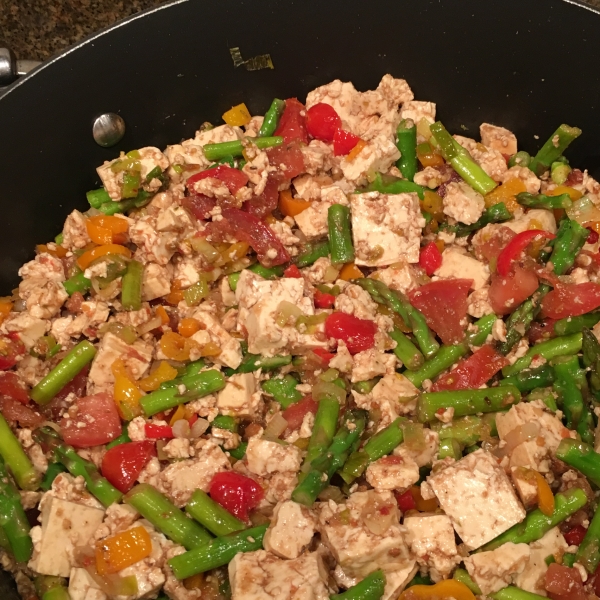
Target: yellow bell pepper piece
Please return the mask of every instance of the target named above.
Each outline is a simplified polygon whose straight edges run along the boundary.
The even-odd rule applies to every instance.
[[[232,126],[243,126],[248,124],[251,120],[251,116],[249,111],[244,103],[238,105],[233,107],[222,115],[222,117],[226,124]]]
[[[113,574],[149,556],[152,551],[152,542],[149,534],[144,527],[140,526],[128,530],[107,538],[97,543],[95,552],[96,564],[96,568],[99,575]]]
[[[458,581],[451,579],[441,581],[434,585],[416,585],[409,588],[400,595],[399,600],[476,600],[476,597],[466,585]]]
[[[576,189],[569,186],[560,185],[552,190],[546,192],[546,195],[551,196],[557,196],[563,194],[568,194],[571,200],[575,201],[579,199],[583,196],[582,192]]]
[[[431,214],[434,219],[438,221],[444,220],[445,216],[443,212],[443,199],[437,193],[430,190],[424,190],[424,199],[420,201],[421,209]]]
[[[117,359],[110,367],[115,378],[114,391],[114,399],[119,413],[122,419],[129,420],[141,414],[142,410],[139,401],[143,394],[134,381],[128,372],[122,359]]]
[[[145,392],[150,392],[158,389],[162,383],[175,379],[178,375],[178,371],[166,361],[161,361],[158,367],[153,372],[142,379],[138,383],[139,387]]]
[[[96,247],[83,253],[77,260],[77,264],[83,271],[95,260],[103,256],[110,254],[116,254],[124,256],[127,258],[131,258],[131,251],[127,248],[121,245],[111,243]]]
[[[193,340],[184,337],[178,333],[170,332],[166,332],[161,338],[159,342],[159,346],[164,356],[171,360],[182,361],[186,361],[190,360],[190,352],[192,348],[197,348],[198,344]]]
[[[421,512],[432,512],[438,508],[438,503],[435,498],[428,500],[423,499],[420,488],[419,486],[413,486],[410,490],[416,505],[416,509]]]
[[[346,263],[342,268],[338,276],[342,280],[348,281],[359,278],[364,278],[364,275],[360,269],[353,263]]]
[[[486,209],[503,201],[507,208],[510,212],[514,212],[520,206],[516,199],[516,195],[526,191],[526,187],[524,182],[517,178],[511,178],[487,194],[484,198]]]
[[[553,514],[555,509],[555,499],[550,487],[545,478],[539,472],[535,471],[535,475],[537,483],[538,493],[538,507],[544,515],[549,516]]]
[[[242,258],[246,256],[249,250],[249,245],[245,242],[237,242],[230,245],[226,248],[220,251],[224,263],[231,263]]]
[[[179,334],[186,338],[190,337],[200,330],[203,326],[197,319],[191,318],[184,318],[179,322],[178,326],[178,330]]]
[[[2,323],[10,313],[12,309],[14,304],[10,297],[0,297],[0,323]]]
[[[293,198],[290,190],[282,190],[279,195],[279,210],[286,216],[294,217],[302,212],[311,206],[312,202],[298,198]]]
[[[187,420],[187,416],[186,409],[185,405],[181,404],[180,404],[171,417],[169,421],[169,425],[172,427],[176,421],[185,419],[186,420]]]

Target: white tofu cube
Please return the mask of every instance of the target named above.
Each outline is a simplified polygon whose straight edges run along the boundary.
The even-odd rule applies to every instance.
[[[424,442],[422,446],[419,443],[416,447],[410,446],[405,443],[400,444],[393,452],[394,455],[414,460],[420,468],[421,467],[432,464],[433,460],[437,458],[439,447],[439,433],[430,429],[423,428]]]
[[[28,564],[30,568],[39,573],[45,575],[68,577],[71,570],[70,553],[75,545],[86,545],[93,537],[95,531],[102,522],[104,515],[104,510],[70,502],[55,497],[51,497],[43,503],[41,514],[41,540],[34,540],[34,554]],[[37,534],[33,531],[38,528],[32,528],[32,539]]]
[[[222,414],[247,417],[251,418],[255,416],[257,411],[261,404],[261,395],[257,390],[255,376],[251,373],[241,373],[230,376],[224,388],[218,393],[217,400],[217,407]]]
[[[327,569],[323,563],[322,556],[316,552],[305,554],[293,560],[283,560],[263,550],[259,550],[254,552],[238,553],[229,564],[228,568],[232,591],[232,600],[329,600],[329,591],[327,585]]]
[[[487,147],[498,151],[506,155],[514,155],[517,151],[517,138],[511,131],[503,127],[497,126],[487,123],[482,123],[480,126],[480,134],[482,144]]]
[[[275,508],[271,522],[264,538],[264,549],[283,559],[296,559],[311,542],[315,533],[316,519],[308,508],[290,500],[278,504]]]
[[[107,600],[107,595],[101,589],[85,568],[72,568],[70,572],[68,590],[70,600]]]
[[[529,168],[516,165],[507,170],[502,176],[501,181],[504,183],[512,179],[517,179],[525,183],[526,191],[531,194],[538,194],[540,191],[541,181]]]
[[[240,342],[239,340],[231,336],[224,328],[214,314],[200,307],[193,313],[193,317],[205,325],[206,329],[198,332],[192,336],[192,340],[196,336],[202,336],[202,334],[208,333],[210,340],[222,349],[219,355],[213,357],[213,361],[217,364],[223,365],[235,369],[240,365],[243,357]]]
[[[405,294],[419,286],[418,278],[411,265],[407,264],[402,266],[391,266],[385,269],[377,270],[375,278],[379,280],[392,289],[400,291]]]
[[[520,217],[513,219],[502,224],[512,230],[517,234],[529,229],[540,229],[552,233],[556,233],[557,229],[556,221],[552,211],[544,209],[532,209]]]
[[[319,514],[319,527],[323,542],[330,550],[346,576],[361,579],[378,568],[390,571],[405,569],[414,563],[399,524],[399,511],[392,492],[379,492],[372,490],[367,492],[356,492],[350,496],[345,505],[332,502],[324,503]]]
[[[302,454],[300,449],[293,445],[285,445],[256,437],[252,437],[248,442],[246,453],[246,459],[248,468],[250,472],[260,476],[267,476],[277,472],[291,472],[296,473],[301,466],[302,458]]]
[[[344,157],[340,162],[340,167],[346,180],[352,182],[357,186],[364,185],[368,181],[367,177],[368,173],[379,172],[385,173],[400,157],[400,153],[391,139],[391,136],[380,135],[370,141],[351,159]]]
[[[477,549],[524,519],[526,513],[518,499],[507,476],[493,455],[483,450],[477,450],[432,476],[428,477],[427,482],[432,489],[445,513],[449,516],[457,533],[469,550]]]
[[[483,594],[490,594],[496,592],[512,583],[517,575],[522,573],[530,557],[530,550],[528,544],[515,544],[511,542],[507,543],[492,551],[477,553],[465,558],[464,563],[469,574],[480,588]]]
[[[443,212],[450,217],[462,223],[469,224],[475,223],[481,216],[485,208],[485,203],[482,195],[477,192],[466,183],[462,182],[450,182],[446,188],[446,194],[443,199]]]
[[[454,529],[448,516],[422,513],[417,516],[406,516],[403,523],[407,531],[407,539],[413,552],[417,557],[419,564],[428,568],[433,581],[437,581],[447,578],[455,567],[462,561],[462,557],[458,555],[455,539]]]
[[[348,200],[344,191],[334,184],[320,189],[321,200],[313,203],[306,209],[294,217],[295,220],[300,230],[308,239],[312,240],[327,235],[328,231],[328,208],[334,204],[348,205]]]
[[[483,288],[488,284],[490,277],[490,271],[488,266],[467,254],[462,248],[450,247],[444,250],[442,254],[442,265],[435,272],[435,276],[447,279],[473,279],[472,290],[479,290]]]
[[[390,455],[392,456],[385,456],[371,463],[366,470],[366,478],[368,483],[377,491],[390,491],[394,490],[403,491],[416,483],[419,479],[419,468],[416,462],[410,458],[404,458],[400,456]]]
[[[158,487],[173,500],[178,507],[184,506],[189,500],[194,491],[198,489],[208,492],[213,476],[219,472],[230,470],[231,466],[227,456],[219,446],[210,440],[201,440],[196,446],[196,457],[172,463],[161,472],[158,481]]]
[[[401,260],[411,263],[418,263],[419,257],[421,230],[426,225],[421,213],[417,193],[391,195],[371,192],[351,195],[353,238],[356,255],[356,264],[374,267],[387,266]]]
[[[400,110],[400,119],[412,119],[417,125],[423,118],[431,124],[434,123],[436,114],[436,104],[431,102],[410,100],[404,103]]]
[[[171,287],[171,277],[168,268],[154,263],[150,263],[144,267],[142,285],[142,301],[149,301],[169,294]]]

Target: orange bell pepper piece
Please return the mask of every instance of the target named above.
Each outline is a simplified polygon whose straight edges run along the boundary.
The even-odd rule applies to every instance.
[[[348,281],[359,278],[364,278],[364,275],[360,269],[353,263],[346,263],[342,268],[338,276],[342,280]]]
[[[363,149],[367,146],[367,142],[364,140],[360,139],[354,147],[348,154],[345,159],[350,162],[354,160]]]
[[[420,488],[419,486],[413,486],[410,490],[416,505],[416,509],[421,512],[432,512],[438,508],[438,503],[435,498],[428,500],[423,499]]]
[[[185,405],[180,404],[174,412],[169,421],[169,425],[172,427],[176,421],[181,420],[187,420],[187,416],[186,409]]]
[[[231,263],[242,258],[247,254],[250,247],[246,242],[237,242],[230,245],[226,248],[220,251],[224,263]]]
[[[119,414],[123,420],[130,420],[136,416],[140,415],[142,411],[139,401],[143,394],[128,372],[122,359],[118,359],[112,363],[111,369],[115,378],[114,391],[114,398]]]
[[[560,185],[552,190],[546,192],[546,195],[551,196],[557,196],[565,193],[568,194],[571,200],[575,201],[579,199],[583,196],[582,192],[576,189],[569,186]]]
[[[403,591],[398,600],[443,600],[447,599],[462,600],[476,600],[476,597],[466,585],[458,581],[452,579],[448,579],[439,582],[434,585],[415,585]]]
[[[544,515],[549,516],[553,514],[555,509],[555,499],[550,487],[545,478],[537,471],[535,471],[535,475],[538,489],[538,507]]]
[[[96,562],[96,568],[99,575],[113,574],[144,559],[150,555],[152,551],[152,541],[148,532],[144,527],[140,526],[122,532],[98,542],[97,541],[95,554]]]
[[[178,333],[170,332],[166,332],[161,338],[159,342],[159,346],[164,356],[171,360],[182,361],[186,361],[190,359],[190,352],[192,348],[198,348],[198,344],[194,341],[188,338],[185,338]]]
[[[443,200],[440,195],[431,190],[424,190],[424,199],[420,201],[421,209],[431,214],[433,218],[439,221],[444,220],[445,216],[443,212]]]
[[[294,217],[302,212],[311,206],[312,202],[298,198],[293,198],[291,190],[287,189],[280,192],[279,197],[279,209],[285,216]]]
[[[516,195],[526,191],[526,187],[523,181],[517,178],[511,178],[493,190],[484,197],[485,205],[488,208],[503,201],[510,212],[513,212],[520,206],[516,199]]]
[[[47,253],[57,258],[63,258],[67,255],[68,251],[67,249],[59,245],[55,245],[55,247],[51,248],[45,244],[40,245],[36,245],[36,252],[39,254],[43,253]]]
[[[138,383],[139,388],[145,392],[150,392],[158,389],[162,383],[175,379],[178,375],[178,371],[166,361],[161,361],[158,367],[148,375],[140,380]]]
[[[164,325],[168,324],[170,320],[168,314],[166,310],[162,305],[158,305],[155,310],[155,314],[160,317],[162,324]]]
[[[249,111],[244,102],[233,107],[222,115],[223,120],[227,125],[234,126],[243,126],[248,124],[251,120],[251,116]]]
[[[10,313],[12,309],[14,304],[11,297],[0,297],[0,323],[2,323]]]
[[[175,306],[184,299],[184,292],[182,288],[180,280],[174,280],[172,283],[170,293],[165,296],[165,300],[171,305]]]
[[[179,334],[186,338],[190,337],[203,328],[202,324],[196,319],[192,318],[184,318],[179,322],[178,329]]]
[[[426,142],[417,146],[417,157],[419,161],[423,167],[433,166],[440,166],[444,164],[444,160],[442,156],[432,148],[430,144]]]
[[[110,244],[121,241],[120,237],[128,231],[128,222],[124,219],[119,217],[107,215],[97,215],[86,220],[86,228],[89,236],[93,242],[101,245]]]
[[[92,262],[101,257],[111,254],[115,254],[124,256],[127,258],[131,258],[131,251],[127,248],[121,245],[111,243],[96,247],[83,253],[77,260],[77,264],[81,270],[85,270]]]

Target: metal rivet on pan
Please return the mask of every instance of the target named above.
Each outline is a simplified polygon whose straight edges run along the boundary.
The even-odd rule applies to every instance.
[[[120,115],[113,113],[104,113],[95,119],[93,126],[93,137],[97,144],[103,147],[111,147],[118,143],[123,137],[125,133],[125,123]]]

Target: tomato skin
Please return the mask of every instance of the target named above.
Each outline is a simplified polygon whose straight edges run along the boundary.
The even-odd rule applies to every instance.
[[[243,210],[260,219],[264,218],[277,208],[279,195],[278,189],[281,178],[279,174],[269,173],[263,194],[258,196],[254,196],[243,204]]]
[[[600,306],[600,285],[592,282],[585,282],[585,283],[565,285],[559,285],[547,294],[542,301],[541,316],[555,319],[559,319],[586,314]]]
[[[334,358],[335,354],[329,352],[322,348],[312,348],[312,352],[323,361],[324,364],[328,366],[330,361]]]
[[[519,305],[535,292],[538,286],[538,278],[534,273],[521,267],[520,265],[516,265],[511,273],[504,277],[498,276],[493,276],[489,292],[489,301],[495,313],[501,315],[505,315],[510,313]]]
[[[306,127],[305,110],[305,106],[295,98],[285,99],[285,108],[280,120],[277,130],[274,133],[274,135],[283,137],[285,144],[295,140],[300,140],[308,145],[308,135]]]
[[[216,473],[211,481],[209,493],[212,499],[217,502],[232,514],[245,522],[249,521],[248,515],[250,511],[258,505],[264,496],[264,489],[256,482],[250,478],[235,472],[229,471]]]
[[[19,358],[26,354],[26,349],[23,343],[20,339],[18,333],[13,332],[4,337],[4,335],[0,336],[0,370],[7,370],[13,367],[17,362]]]
[[[416,505],[411,489],[410,489],[402,493],[396,493],[395,496],[399,509],[404,513],[410,510],[416,509]]]
[[[411,304],[423,313],[429,327],[435,331],[445,344],[453,344],[460,341],[464,338],[464,331],[461,322],[467,315],[467,299],[473,280],[465,279],[457,279],[455,280],[442,280],[428,283],[410,292],[409,297]]]
[[[333,140],[334,156],[343,156],[349,154],[353,148],[357,145],[361,138],[347,131],[340,129],[338,129],[335,133]]]
[[[470,389],[476,389],[480,387],[488,381],[499,371],[505,366],[509,364],[508,360],[494,349],[491,345],[484,345],[469,357],[460,361],[456,367],[449,373],[440,377],[433,385],[431,391]]]
[[[377,330],[377,326],[373,321],[361,319],[354,316],[340,312],[335,312],[328,316],[325,322],[325,332],[327,336],[344,341],[351,355],[359,352],[367,350],[373,347],[375,342],[374,337]]]
[[[587,532],[587,530],[581,525],[577,525],[571,529],[567,532],[563,534],[565,539],[569,545],[574,545],[579,546],[583,540]]]
[[[548,593],[548,597],[554,600],[587,600],[588,596],[584,591],[580,573],[576,568],[571,568],[555,563],[551,563],[545,575],[545,588]]]
[[[121,422],[114,399],[107,393],[103,392],[77,399],[69,410],[67,415],[62,419],[60,424],[64,442],[78,448],[86,448],[107,443],[122,435]],[[85,427],[77,427],[81,423],[85,423]]]
[[[211,168],[191,176],[186,180],[186,186],[193,191],[193,184],[205,178],[213,178],[218,179],[224,183],[232,194],[234,194],[248,183],[248,177],[243,171],[233,168],[228,165],[223,164],[213,168]]]
[[[202,194],[193,194],[182,199],[182,206],[192,213],[198,220],[206,220],[210,218],[210,212],[213,210],[217,203],[216,199],[207,196]]]
[[[334,306],[335,300],[335,296],[332,294],[322,292],[316,288],[314,295],[314,301],[315,307],[320,308],[330,308]]]
[[[290,256],[280,241],[275,235],[268,225],[255,216],[236,208],[226,208],[222,210],[223,216],[234,230],[235,234],[240,240],[248,243],[257,254],[258,260],[263,266],[270,267],[284,264],[290,260]],[[278,252],[274,258],[269,257],[267,253],[270,249],[274,249]]]
[[[519,259],[522,253],[533,240],[539,237],[544,237],[547,239],[554,239],[556,236],[550,232],[538,230],[527,230],[518,234],[513,238],[509,242],[499,255],[497,261],[497,271],[502,276],[508,275],[514,262]]]
[[[299,269],[296,265],[291,265],[285,269],[284,272],[284,277],[289,278],[299,278],[303,277]]]
[[[24,404],[29,403],[29,393],[27,387],[14,372],[6,372],[0,374],[0,396],[7,396]]]
[[[318,408],[318,404],[312,397],[308,396],[291,405],[286,409],[282,413],[283,418],[288,422],[288,430],[291,431],[299,429],[306,414],[310,413],[315,414]]]
[[[50,420],[58,421],[64,412],[71,404],[67,400],[71,393],[78,398],[83,397],[85,394],[90,366],[87,365],[47,404],[40,409]]]
[[[299,175],[305,172],[304,157],[300,148],[301,144],[300,140],[294,140],[289,143],[285,143],[280,146],[267,149],[267,154],[270,164],[278,169],[278,176],[284,180],[290,180]],[[285,166],[284,170],[281,169],[281,165]]]
[[[148,440],[120,444],[108,450],[104,456],[102,461],[101,468],[102,475],[115,487],[123,493],[127,493],[133,486],[140,473],[152,457],[156,456],[156,451],[155,442]]]
[[[310,136],[314,138],[327,142],[333,141],[336,132],[342,125],[341,119],[335,110],[331,105],[324,103],[317,103],[310,108],[306,114],[306,127]]]
[[[39,427],[45,420],[43,416],[30,407],[23,404],[17,400],[8,396],[0,397],[0,411],[5,418],[11,422],[18,422],[21,427],[28,427],[32,428]]]
[[[167,425],[160,425],[156,424],[146,423],[145,426],[145,434],[147,438],[152,439],[173,439],[174,435],[171,426]]]
[[[533,322],[528,332],[528,336],[530,344],[533,344],[550,339],[556,336],[554,329],[554,326],[557,320],[551,319],[545,319],[540,322]]]
[[[443,257],[435,242],[431,242],[420,250],[419,264],[425,271],[428,276],[432,276],[437,269],[442,265]]]

